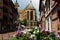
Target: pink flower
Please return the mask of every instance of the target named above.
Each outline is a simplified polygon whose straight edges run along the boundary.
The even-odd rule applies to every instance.
[[[16,36],[19,36],[22,32],[24,30],[19,30],[16,32]]]
[[[47,32],[49,32],[49,30],[44,30]]]
[[[54,32],[52,31],[48,30],[50,31],[47,32]]]
[[[41,28],[41,31],[44,31],[44,28]]]
[[[41,28],[40,24],[39,27],[40,28]]]
[[[21,33],[22,31],[23,30],[18,30],[17,33]]]
[[[57,37],[58,39],[59,35],[59,34],[55,32],[54,34],[56,38]]]
[[[18,36],[18,33],[16,33],[15,36]]]

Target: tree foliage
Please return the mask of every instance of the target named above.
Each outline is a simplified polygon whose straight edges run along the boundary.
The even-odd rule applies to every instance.
[[[23,19],[23,22],[22,20],[21,24],[26,26],[27,24],[27,19]]]

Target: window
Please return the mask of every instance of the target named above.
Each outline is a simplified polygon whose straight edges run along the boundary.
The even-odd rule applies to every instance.
[[[60,8],[58,11],[57,17],[58,15],[59,21],[60,19]]]
[[[6,22],[8,19],[8,17],[3,15],[3,20]]]
[[[31,26],[33,26],[33,22],[31,22]]]
[[[58,25],[58,30],[60,30],[60,25]]]
[[[8,9],[7,9],[3,7],[3,13],[8,13]]]
[[[48,10],[50,10],[50,0],[46,0],[46,4],[45,2],[46,8]]]
[[[37,22],[34,22],[34,26],[37,26]]]
[[[8,5],[7,0],[3,0],[3,4],[4,4]]]
[[[29,22],[28,21],[27,26],[29,26]]]
[[[30,20],[33,20],[33,11],[31,11],[30,14]]]
[[[37,21],[37,18],[35,14],[35,21]]]
[[[29,11],[27,11],[27,18],[29,21]]]
[[[47,18],[47,28],[49,31],[49,18]]]
[[[49,18],[48,20],[48,31],[49,29]]]

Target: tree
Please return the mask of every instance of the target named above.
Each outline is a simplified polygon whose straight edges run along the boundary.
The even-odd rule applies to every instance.
[[[26,27],[27,23],[27,19],[23,19],[22,24],[23,25],[25,25]]]

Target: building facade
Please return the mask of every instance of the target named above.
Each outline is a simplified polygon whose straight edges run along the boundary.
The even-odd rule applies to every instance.
[[[40,21],[41,27],[46,28],[46,23],[45,12],[45,7],[43,3],[43,0],[42,3],[41,8],[42,6],[40,13]]]
[[[60,29],[60,16],[59,16],[60,14],[59,14],[60,12],[59,12],[59,9],[60,9],[60,3],[59,3],[60,1],[59,0],[40,0],[40,8],[39,9],[40,9],[40,12],[42,12],[43,11],[42,8],[44,8],[44,10],[45,12],[44,15],[45,15],[45,22],[46,22],[46,27],[45,27],[45,30],[49,30],[49,31],[55,31],[55,32],[59,32]],[[42,7],[42,5],[45,5]],[[43,18],[42,20],[44,20]],[[41,14],[42,14],[42,13]],[[42,18],[42,17],[41,17]]]
[[[51,0],[53,4],[51,5],[52,9],[51,11],[52,15],[52,29],[59,33],[60,33],[60,23],[59,25],[60,21],[60,15],[59,17],[60,13],[59,11],[60,9],[60,0]]]
[[[5,32],[13,30],[13,28],[17,28],[14,26],[15,21],[17,20],[18,14],[17,10],[14,5],[12,1],[13,0],[0,0],[0,15],[1,13],[0,19],[1,17],[0,21],[1,25],[0,28],[0,32]]]
[[[20,21],[23,21],[25,18],[27,21],[27,23],[26,28],[30,28],[34,26],[37,26],[37,19],[36,10],[32,4],[32,2],[31,2],[26,6],[27,7],[23,10],[18,9],[18,10],[20,17],[19,16]]]
[[[50,12],[49,14],[50,10],[50,3],[51,1],[50,0],[46,0],[45,3],[45,8],[46,14],[45,12],[46,22],[46,30],[52,31],[52,27],[51,29],[52,25],[50,24],[52,24],[51,19],[52,21],[51,16]]]
[[[2,9],[3,5],[3,1],[1,0],[0,1],[0,28],[1,28],[1,22],[3,18],[3,7]],[[0,30],[1,30],[1,29],[0,29]]]

